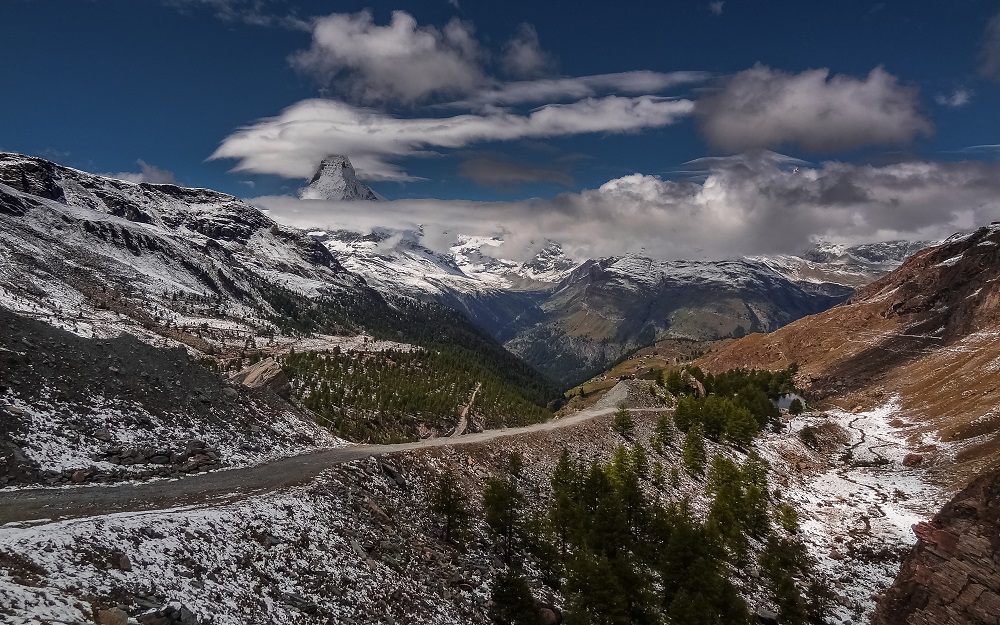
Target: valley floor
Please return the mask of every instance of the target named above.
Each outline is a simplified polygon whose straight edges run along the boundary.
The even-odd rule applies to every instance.
[[[790,424],[790,433],[797,434],[807,427],[817,428],[838,439],[825,454],[814,452],[802,455],[802,445],[790,450],[788,435],[771,435],[761,447],[767,450],[785,499],[793,503],[802,516],[802,529],[806,544],[835,593],[835,607],[828,618],[830,623],[857,624],[866,623],[874,609],[876,599],[892,582],[903,558],[917,539],[911,526],[930,519],[953,494],[935,484],[922,455],[930,441],[910,438],[911,425],[905,422],[897,401],[893,400],[873,410],[855,413],[838,411],[797,417]]]

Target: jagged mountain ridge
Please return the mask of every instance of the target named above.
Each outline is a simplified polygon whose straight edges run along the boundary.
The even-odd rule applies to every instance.
[[[171,185],[137,184],[89,174],[35,158],[0,153],[0,272],[0,302],[9,308],[91,336],[113,337],[124,328],[146,338],[158,335],[203,351],[210,345],[192,334],[203,325],[219,329],[221,343],[245,339],[274,327],[265,318],[275,310],[266,301],[274,289],[286,289],[307,296],[343,297],[367,288],[362,280],[343,269],[324,247],[296,230],[282,227],[235,197],[203,189],[187,189]]]
[[[299,199],[314,200],[341,201],[380,201],[382,198],[363,182],[357,178],[356,172],[348,157],[341,155],[330,155],[322,160],[316,172],[307,186],[299,191]]]
[[[344,269],[321,243],[297,230],[279,226],[258,210],[232,196],[205,190],[124,182],[63,167],[35,158],[3,153],[0,162],[0,306],[89,338],[114,338],[124,331],[156,346],[182,346],[194,355],[211,357],[224,365],[242,360],[247,352],[283,353],[314,334],[356,335],[367,332],[394,342],[446,348],[482,366],[484,377],[542,408],[558,394],[551,384],[452,309],[393,295],[380,295],[359,277]],[[319,349],[331,349],[338,338],[320,341]]]
[[[234,348],[272,328],[274,289],[285,289],[308,298],[322,297],[350,301],[403,296],[456,308],[495,339],[567,385],[580,381],[632,349],[664,337],[714,338],[773,328],[833,304],[853,287],[871,280],[877,269],[851,262],[819,263],[797,257],[796,264],[765,259],[663,262],[632,256],[575,264],[554,241],[545,242],[528,262],[506,260],[502,238],[461,236],[447,252],[435,252],[422,245],[421,232],[313,232],[311,236],[277,224],[246,203],[226,194],[167,185],[137,184],[96,176],[29,157],[7,154],[0,161],[4,198],[7,269],[0,277],[9,307],[31,314],[44,313],[65,327],[88,325],[102,336],[114,336],[123,320],[139,335],[164,336],[204,350],[204,340],[220,349]],[[140,322],[127,311],[145,311]]]
[[[448,250],[436,251],[424,246],[425,232],[381,228],[367,233],[319,230],[308,233],[327,247],[340,263],[383,294],[399,294],[457,309],[511,350],[564,385],[572,386],[601,370],[627,352],[665,338],[709,340],[774,329],[803,316],[824,310],[846,298],[854,289],[867,284],[898,266],[906,255],[924,244],[898,241],[849,247],[821,242],[799,255],[771,255],[719,261],[662,261],[634,255],[576,262],[567,256],[557,241],[547,240],[528,262],[509,261],[502,236],[450,235],[454,242]],[[322,179],[327,166],[325,162],[314,178]]]
[[[446,254],[423,247],[420,232],[377,231],[367,234],[317,231],[313,233],[341,263],[383,293],[402,293],[421,300],[441,303],[459,310],[517,354],[562,383],[570,386],[597,372],[626,352],[665,337],[711,339],[749,332],[771,330],[804,315],[823,310],[847,297],[856,285],[869,283],[875,276],[857,267],[828,266],[821,280],[815,277],[805,279],[781,265],[757,258],[727,261],[662,261],[631,255],[576,264],[566,257],[558,243],[549,241],[528,263],[502,259],[502,238],[460,236]]]

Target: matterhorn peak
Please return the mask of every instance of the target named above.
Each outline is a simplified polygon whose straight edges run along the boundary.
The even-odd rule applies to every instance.
[[[341,201],[349,201],[364,200],[377,201],[383,199],[364,183],[357,179],[355,170],[347,156],[341,155],[330,155],[322,160],[315,174],[308,185],[299,191],[299,199],[311,199]]]

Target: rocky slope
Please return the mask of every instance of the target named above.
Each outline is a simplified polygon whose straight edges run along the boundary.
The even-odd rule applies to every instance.
[[[507,342],[508,347],[530,362],[550,364],[547,372],[569,371],[560,378],[573,384],[594,374],[627,352],[665,338],[710,340],[752,332],[773,330],[803,316],[824,310],[844,299],[851,291],[849,287],[828,283],[795,282],[761,263],[750,260],[716,261],[660,261],[631,255],[584,263],[552,289],[538,305],[544,315]]]
[[[898,395],[902,414],[922,425],[922,432],[944,441],[962,443],[952,455],[939,456],[929,444],[925,461],[942,466],[942,478],[959,487],[990,465],[999,454],[996,373],[1000,368],[1000,291],[995,287],[1000,274],[1000,225],[991,225],[917,253],[892,273],[864,288],[843,305],[796,322],[770,334],[752,335],[711,352],[702,362],[708,369],[721,370],[738,367],[783,368],[794,362],[800,366],[799,379],[811,399],[848,408],[874,406]]]
[[[224,367],[239,366],[255,359],[289,351],[311,336],[337,335],[367,342],[373,338],[408,349],[408,344],[450,348],[486,368],[491,382],[525,396],[542,407],[559,394],[551,384],[458,313],[443,306],[378,292],[338,263],[325,246],[300,231],[279,226],[256,209],[234,197],[206,190],[124,182],[63,167],[35,158],[0,153],[0,308],[64,329],[80,337],[109,340],[125,332],[157,347],[182,347],[193,356],[210,358]],[[332,349],[337,341],[327,337],[317,349]]]
[[[313,416],[266,390],[253,390],[241,384],[227,385],[215,374],[199,365],[182,349],[155,348],[126,334],[113,339],[85,339],[38,321],[22,318],[0,308],[0,449],[0,486],[105,482],[159,476],[173,476],[258,463],[277,457],[344,444],[315,422]]]
[[[958,494],[930,521],[913,526],[919,541],[907,557],[893,585],[881,600],[873,620],[874,625],[996,625],[1000,620],[1000,520],[1000,472],[994,470],[978,478]]]
[[[655,412],[637,412],[632,434],[624,438],[612,428],[612,415],[519,436],[415,450],[333,466],[310,483],[289,490],[189,508],[108,515],[27,526],[13,524],[0,528],[0,614],[19,622],[81,622],[116,609],[141,620],[183,608],[195,623],[392,623],[413,620],[441,625],[488,622],[490,584],[503,569],[496,541],[484,523],[482,492],[487,480],[504,472],[510,452],[520,453],[524,462],[518,481],[530,510],[550,504],[550,479],[564,447],[577,462],[612,461],[620,444],[630,451],[644,445],[649,466],[639,485],[659,505],[688,500],[693,518],[704,519],[710,508],[706,479],[679,471],[676,480],[665,476],[681,464],[682,438],[676,431],[658,446],[648,444],[657,424]],[[908,523],[920,519],[925,500],[922,469],[902,466],[897,459],[908,451],[905,440],[894,436],[884,411],[859,416],[844,412],[810,415],[808,423],[823,429],[823,443],[812,450],[794,430],[763,434],[753,446],[769,463],[768,477],[783,502],[796,505],[803,530],[800,536],[829,595],[824,623],[861,623],[873,606],[871,595],[888,584],[907,543]],[[472,514],[464,549],[442,541],[442,519],[429,511],[430,495],[445,470],[454,474]],[[556,617],[566,609],[567,583],[559,587],[528,553],[522,566],[541,614]],[[735,567],[730,573],[751,610],[765,619],[775,617],[771,594],[757,565]],[[656,404],[646,382],[632,381],[619,384],[601,405],[612,409],[620,401],[637,407]],[[854,466],[841,458],[849,444],[859,455],[881,453],[894,459],[891,467]],[[744,463],[745,452],[709,441],[706,450]],[[765,545],[752,540],[750,550],[756,555]]]
[[[527,263],[502,259],[502,238],[460,236],[448,252],[434,252],[421,244],[423,233],[376,230],[369,234],[317,231],[310,234],[323,243],[341,264],[383,293],[402,293],[421,300],[441,303],[459,310],[511,350],[566,386],[575,384],[600,371],[627,352],[667,337],[707,340],[773,330],[800,317],[827,309],[899,265],[905,252],[923,245],[902,242],[846,248],[826,245],[813,248],[800,256],[784,255],[720,261],[664,261],[633,255],[574,263],[556,242],[550,241]]]
[[[147,340],[162,340],[205,353],[265,342],[278,331],[269,318],[276,314],[275,303],[286,291],[307,297],[356,298],[367,289],[362,280],[344,270],[321,244],[296,231],[279,226],[258,211],[234,197],[208,190],[125,182],[80,172],[39,159],[0,153],[0,305],[85,336],[112,337],[125,330]]]
[[[575,384],[601,370],[623,354],[663,338],[715,339],[749,332],[772,330],[790,321],[827,308],[849,296],[855,286],[868,283],[879,274],[879,266],[853,263],[841,265],[814,263],[798,257],[720,261],[661,261],[633,255],[575,264],[564,255],[559,244],[550,241],[532,260],[523,263],[502,259],[494,250],[504,242],[500,238],[461,237],[448,253],[433,252],[421,244],[421,233],[376,231],[367,235],[345,232],[312,232],[344,266],[383,293],[398,293],[455,308],[538,369],[566,385]]]

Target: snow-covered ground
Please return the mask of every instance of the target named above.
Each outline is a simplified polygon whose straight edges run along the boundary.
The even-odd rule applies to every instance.
[[[70,411],[56,399],[59,391],[48,389],[32,402],[10,394],[0,396],[0,408],[15,416],[20,425],[9,436],[22,454],[42,472],[53,476],[82,470],[91,475],[102,473],[118,478],[146,476],[155,470],[181,466],[192,457],[210,452],[212,457],[199,459],[206,465],[200,470],[249,466],[312,450],[343,446],[347,443],[298,413],[275,410],[273,406],[250,402],[243,404],[239,423],[194,411],[154,413],[140,403],[110,399],[98,393],[93,394],[85,405],[74,404]],[[126,459],[130,450],[163,455],[162,464],[151,463],[149,457]],[[198,447],[189,446],[191,441],[197,441]],[[187,452],[187,458],[176,457]]]
[[[911,525],[930,519],[944,504],[951,495],[929,481],[925,468],[903,466],[903,459],[930,440],[914,442],[910,436],[912,427],[901,413],[898,399],[894,399],[871,411],[854,413],[835,411],[800,416],[790,422],[791,435],[808,426],[828,428],[845,435],[846,443],[824,454],[813,453],[786,434],[769,436],[760,447],[778,474],[783,498],[793,503],[800,513],[803,539],[823,575],[828,579],[838,598],[829,622],[841,624],[865,624],[875,607],[874,597],[891,584],[906,552],[916,541]]]
[[[477,542],[463,555],[428,538],[414,515],[398,513],[422,505],[422,495],[403,489],[383,472],[377,460],[369,459],[337,467],[307,487],[213,508],[183,508],[145,513],[119,514],[33,526],[10,524],[0,528],[0,621],[7,623],[90,623],[95,612],[120,605],[132,618],[165,605],[184,606],[199,619],[209,619],[215,625],[244,625],[248,623],[383,623],[461,624],[484,622],[491,567],[473,565],[470,555],[487,562]]]

